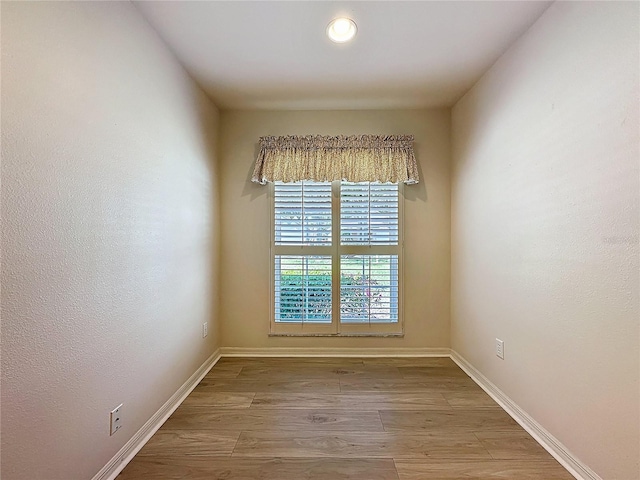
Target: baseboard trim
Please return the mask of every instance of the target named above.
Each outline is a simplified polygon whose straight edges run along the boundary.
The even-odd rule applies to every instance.
[[[136,433],[93,478],[92,480],[114,480],[118,475],[149,440],[199,383],[202,379],[217,362],[221,357],[220,349],[217,349],[198,369]]]
[[[566,469],[578,480],[602,480],[602,478],[578,459],[556,438],[530,416],[485,376],[454,350],[451,350],[451,359],[464,371],[545,449]]]
[[[118,475],[179,406],[221,357],[361,357],[365,358],[404,357],[450,357],[464,371],[571,474],[578,480],[603,480],[596,473],[578,459],[557,439],[532,418],[502,391],[458,353],[447,348],[268,348],[222,347],[214,352],[198,369],[91,480],[114,480]]]
[[[311,348],[293,347],[289,348],[281,347],[254,348],[248,347],[220,347],[222,357],[448,357],[450,354],[450,348],[315,348]]]

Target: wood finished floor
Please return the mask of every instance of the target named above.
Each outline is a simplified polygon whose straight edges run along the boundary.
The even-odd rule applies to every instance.
[[[571,476],[459,368],[449,359],[437,358],[383,359],[338,359],[222,358],[119,476],[118,480],[150,479],[159,480],[382,480],[517,479],[572,480]]]

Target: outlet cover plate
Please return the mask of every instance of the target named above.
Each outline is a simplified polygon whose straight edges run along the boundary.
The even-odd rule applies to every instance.
[[[502,359],[504,359],[504,341],[500,339],[496,338],[496,356]]]
[[[116,433],[122,426],[122,411],[123,403],[118,406],[110,412],[110,436]]]

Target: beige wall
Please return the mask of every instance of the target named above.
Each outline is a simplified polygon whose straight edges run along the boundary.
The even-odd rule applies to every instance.
[[[214,351],[218,343],[214,300],[217,242],[217,194],[215,164],[216,109],[190,79],[130,3],[113,2],[17,3],[2,2],[2,413],[1,476],[6,480],[78,480],[91,478]],[[109,437],[109,411],[123,401],[124,427],[115,436]],[[202,322],[210,321],[210,337],[201,339]]]
[[[221,202],[221,262],[220,315],[222,323],[222,345],[230,347],[449,347],[449,284],[450,244],[449,169],[450,119],[449,110],[438,110],[362,111],[223,111],[220,118]],[[270,206],[266,188],[250,182],[259,137],[265,135],[306,134],[413,134],[422,181],[418,185],[405,188],[405,338],[297,338],[269,337],[269,278]]]
[[[556,2],[453,109],[452,264],[452,346],[602,478],[613,480],[639,479],[639,273],[639,169],[638,3]],[[498,359],[494,353],[494,337],[505,340],[505,360]]]

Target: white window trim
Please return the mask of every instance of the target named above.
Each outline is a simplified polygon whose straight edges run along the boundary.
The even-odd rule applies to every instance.
[[[340,245],[340,181],[333,181],[332,186],[332,246],[289,246],[275,245],[275,185],[269,182],[270,214],[270,248],[269,252],[270,270],[270,336],[368,336],[383,337],[404,336],[404,263],[403,259],[404,245],[404,184],[398,183],[398,246],[366,246]],[[294,322],[275,322],[275,255],[332,255],[332,279],[340,278],[340,254],[359,254],[363,255],[380,254],[389,254],[398,255],[398,322],[390,323],[377,323],[345,324],[340,322],[340,282],[332,282],[332,324],[325,324]]]

